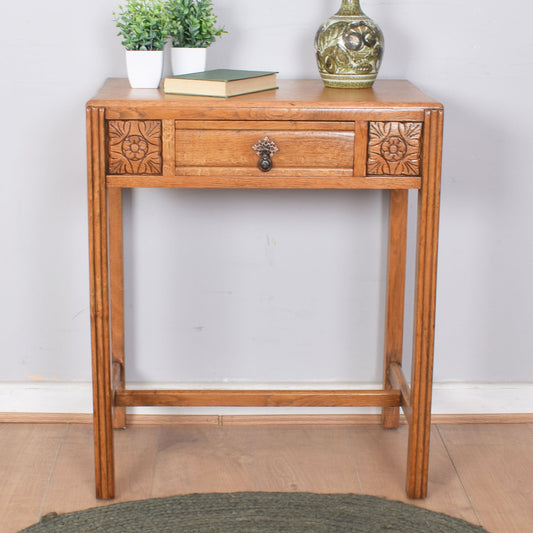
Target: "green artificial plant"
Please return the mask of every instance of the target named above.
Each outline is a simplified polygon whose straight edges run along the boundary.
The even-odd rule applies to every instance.
[[[169,35],[169,12],[166,5],[163,0],[126,0],[125,6],[119,5],[120,12],[118,14],[114,13],[116,25],[119,30],[118,35],[123,37],[122,43],[126,50],[145,51],[159,51],[163,50]]]
[[[209,46],[226,31],[222,28],[216,26],[217,18],[213,11],[212,0],[167,0],[167,7],[169,15],[169,22],[168,33],[173,47],[196,48],[205,48]]]

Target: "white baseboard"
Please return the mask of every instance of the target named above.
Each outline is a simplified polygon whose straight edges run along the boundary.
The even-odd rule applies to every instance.
[[[437,415],[533,413],[533,383],[496,383],[486,384],[458,383],[434,383],[432,413]],[[92,412],[91,383],[36,382],[22,383],[0,382],[0,413],[64,413],[79,414]],[[225,407],[167,407],[163,408],[145,407],[130,408],[128,412],[139,414],[231,415],[246,415],[263,414],[267,415],[346,414],[371,414],[379,412],[377,408],[317,408],[293,407],[289,408]],[[367,384],[363,385],[351,383],[321,384],[302,383],[280,384],[263,383],[259,384],[239,383],[231,388],[275,388],[312,389],[323,388],[334,389],[381,388],[380,384]],[[148,388],[227,388],[229,384],[177,384],[150,384]],[[139,384],[131,383],[129,388],[144,388]]]

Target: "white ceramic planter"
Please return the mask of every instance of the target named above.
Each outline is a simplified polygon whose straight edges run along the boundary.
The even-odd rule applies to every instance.
[[[128,79],[132,88],[158,88],[161,80],[163,67],[163,51],[130,51],[126,50],[126,60]]]
[[[179,48],[173,47],[171,50],[171,66],[173,75],[177,75],[204,71],[206,68],[207,48]]]

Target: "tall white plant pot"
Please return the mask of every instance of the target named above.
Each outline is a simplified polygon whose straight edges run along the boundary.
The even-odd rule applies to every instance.
[[[173,47],[171,50],[171,66],[173,75],[177,75],[204,71],[206,68],[207,48],[185,48]]]
[[[161,80],[163,67],[163,51],[132,51],[126,50],[126,60],[128,79],[132,88],[158,88]]]

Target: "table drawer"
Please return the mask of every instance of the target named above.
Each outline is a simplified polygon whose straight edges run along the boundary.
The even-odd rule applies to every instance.
[[[176,174],[196,176],[209,175],[238,175],[255,176],[259,175],[280,176],[323,176],[344,174],[353,176],[354,160],[354,122],[262,121],[200,121],[188,120],[175,122],[175,156]],[[270,157],[273,167],[266,172],[258,168],[259,156],[254,148],[258,142],[265,139],[274,143],[277,150]]]

